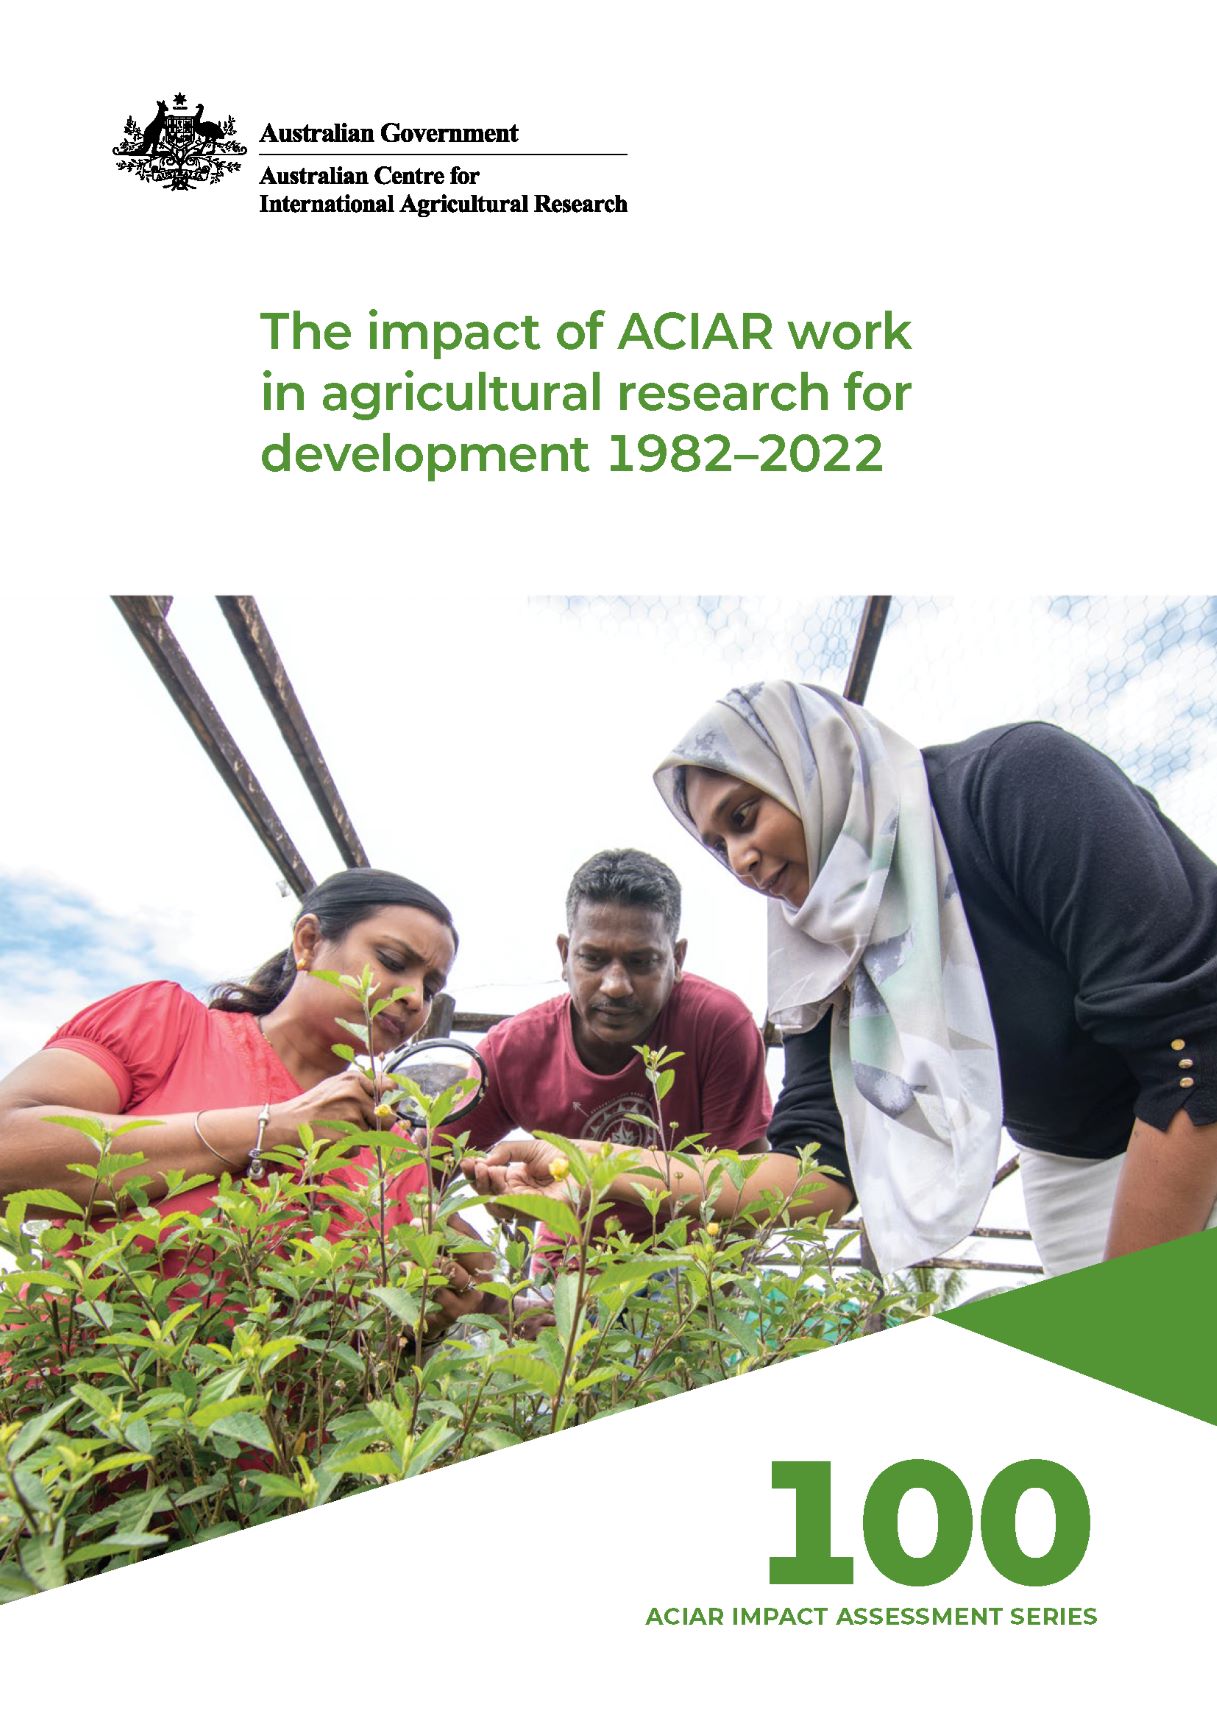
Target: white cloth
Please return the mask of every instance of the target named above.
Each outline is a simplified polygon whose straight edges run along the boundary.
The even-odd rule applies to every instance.
[[[1063,1156],[1021,1147],[1019,1151],[1022,1188],[1031,1233],[1046,1274],[1055,1276],[1098,1264],[1103,1260],[1116,1190],[1125,1159],[1124,1154],[1101,1160]],[[1203,1229],[1217,1229],[1217,1207],[1216,1203]]]
[[[685,798],[685,768],[694,764],[756,786],[800,818],[812,886],[801,908],[774,901],[769,908],[769,1016],[784,1031],[804,1032],[832,1006],[832,1075],[852,1172],[872,1248],[885,1274],[953,1247],[977,1224],[996,1171],[1002,1110],[995,1036],[980,969],[917,749],[859,707],[828,691],[788,682],[769,682],[733,690],[695,725],[655,773],[658,789],[675,815],[700,840]]]

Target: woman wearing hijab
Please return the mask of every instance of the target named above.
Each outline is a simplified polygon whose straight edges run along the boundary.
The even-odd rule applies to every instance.
[[[818,1141],[817,1159],[856,1191],[878,1265],[889,1273],[953,1247],[977,1225],[996,1170],[1002,1124],[1018,1144],[1031,1232],[1048,1273],[1064,1272],[1217,1224],[1217,869],[1112,762],[1069,734],[1042,723],[1015,724],[922,753],[861,708],[824,689],[773,681],[731,691],[694,726],[658,769],[655,780],[672,813],[744,884],[769,896],[769,1015],[785,1035],[787,1078],[770,1131],[771,1148]]]
[[[385,1053],[420,1029],[456,955],[457,936],[449,910],[428,889],[394,873],[354,867],[322,881],[304,897],[289,947],[269,959],[245,984],[225,984],[206,1005],[172,981],[155,981],[127,989],[84,1008],[0,1084],[0,1198],[23,1189],[54,1189],[85,1202],[91,1182],[68,1168],[88,1157],[81,1134],[49,1120],[67,1114],[96,1118],[111,1128],[133,1118],[156,1118],[137,1134],[143,1163],[127,1176],[152,1177],[145,1197],[167,1212],[201,1212],[214,1198],[219,1177],[255,1175],[258,1152],[297,1142],[300,1125],[336,1120],[365,1130],[378,1128],[373,1080],[331,1050],[350,1036],[337,1019],[350,1014],[350,998],[312,971],[360,974],[369,965],[382,999],[401,986],[411,990],[374,1019],[374,1052]],[[467,1312],[480,1299],[465,1268],[454,1263],[442,1302],[449,1318]],[[410,1219],[409,1194],[426,1180],[421,1166],[396,1177],[388,1193],[388,1225]],[[365,1177],[374,1155],[366,1147],[327,1175],[329,1182],[353,1186]],[[166,1199],[166,1172],[211,1175],[208,1183]]]

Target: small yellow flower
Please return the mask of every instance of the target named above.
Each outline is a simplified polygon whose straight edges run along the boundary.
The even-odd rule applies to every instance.
[[[705,1228],[706,1234],[711,1238],[715,1237],[719,1234],[720,1228],[718,1222],[709,1222]]]
[[[549,1173],[552,1179],[559,1181],[565,1178],[570,1170],[570,1162],[565,1156],[559,1155],[549,1163]]]
[[[387,1101],[382,1101],[375,1107],[375,1116],[380,1119],[391,1119],[394,1115],[394,1109]]]

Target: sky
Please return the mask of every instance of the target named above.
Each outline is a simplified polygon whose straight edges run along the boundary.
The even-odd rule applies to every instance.
[[[650,775],[667,750],[728,686],[784,673],[842,688],[861,604],[859,597],[461,597],[459,589],[370,598],[344,578],[327,601],[263,600],[264,615],[372,862],[415,876],[450,903],[463,941],[450,984],[460,1009],[515,1011],[561,989],[555,942],[570,873],[597,848],[630,844],[662,856],[683,880],[690,968],[737,990],[760,1019],[765,1005],[765,908],[685,836],[657,797]],[[10,1069],[82,1003],[144,979],[168,975],[195,989],[248,972],[287,941],[295,902],[108,599],[48,595],[4,602],[8,662],[0,702],[9,813],[0,871],[0,1064]],[[887,724],[921,745],[960,738],[993,724],[1037,716],[1065,724],[1113,755],[1210,854],[1217,854],[1217,604],[1213,599],[984,597],[898,599],[880,649],[867,703]],[[341,864],[213,600],[200,596],[175,600],[169,621],[316,877]]]

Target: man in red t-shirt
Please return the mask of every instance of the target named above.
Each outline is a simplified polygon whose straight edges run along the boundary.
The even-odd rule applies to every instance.
[[[676,1196],[700,1198],[700,1182],[690,1169],[674,1164],[666,1178],[657,1133],[630,1119],[629,1114],[656,1116],[638,1045],[683,1053],[670,1067],[675,1080],[661,1106],[663,1141],[671,1148],[684,1136],[704,1134],[704,1149],[719,1148],[766,1156],[739,1197],[725,1178],[716,1193],[716,1213],[723,1218],[767,1188],[790,1194],[799,1176],[796,1158],[769,1152],[765,1134],[771,1114],[762,1037],[742,1001],[727,989],[684,971],[686,941],[679,937],[680,886],[667,865],[634,849],[602,851],[577,870],[566,897],[567,931],[557,941],[569,994],[529,1009],[493,1028],[480,1047],[490,1077],[484,1096],[466,1126],[471,1150],[500,1144],[489,1156],[466,1165],[482,1192],[545,1188],[555,1151],[541,1142],[501,1141],[513,1128],[542,1129],[578,1140],[610,1141],[633,1148],[650,1175],[630,1174],[614,1195],[621,1222],[631,1229],[650,1229],[646,1211],[628,1199],[634,1183],[667,1184]]]

